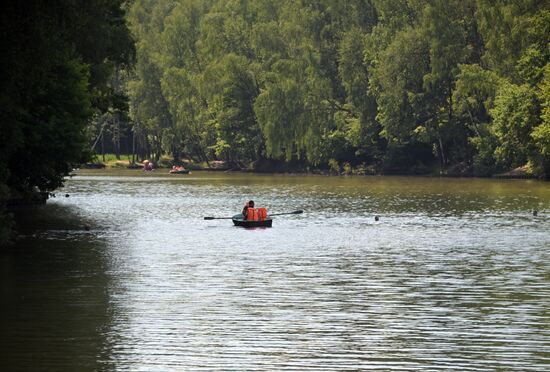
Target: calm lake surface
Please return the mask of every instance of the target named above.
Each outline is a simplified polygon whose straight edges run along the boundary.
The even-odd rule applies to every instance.
[[[4,371],[173,370],[443,370],[476,371],[501,370],[541,371],[550,369],[550,183],[529,180],[445,179],[432,178],[283,176],[194,172],[189,175],[169,175],[162,171],[88,171],[72,178],[46,205],[18,211],[22,237],[15,247],[0,252],[1,292],[0,369]],[[245,229],[233,226],[230,220],[203,220],[204,216],[233,216],[248,198],[274,213],[304,209],[305,214],[275,217],[272,229]]]

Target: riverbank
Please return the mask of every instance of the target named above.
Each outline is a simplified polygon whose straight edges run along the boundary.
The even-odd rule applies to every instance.
[[[315,168],[293,164],[286,166],[282,165],[276,166],[264,166],[256,168],[250,168],[230,166],[222,161],[213,161],[208,164],[204,163],[185,162],[182,162],[184,168],[193,171],[236,173],[267,174],[306,175],[337,176],[396,176],[427,177],[462,178],[486,178],[509,179],[544,179],[544,177],[533,173],[531,169],[527,166],[519,167],[507,172],[486,176],[476,176],[470,171],[462,167],[460,168],[455,167],[444,171],[440,171],[436,169],[426,170],[411,169],[407,172],[397,170],[384,172],[376,172],[373,168],[361,167],[353,168],[349,166],[345,166],[338,168],[327,169]],[[143,166],[138,163],[132,163],[126,160],[113,160],[103,163],[92,163],[81,166],[78,170],[93,170],[126,169],[143,172]],[[164,172],[168,173],[171,168],[172,164],[169,160],[163,159],[154,168],[154,172],[160,173]]]
[[[508,179],[535,179],[544,178],[539,176],[538,176],[532,172],[531,168],[526,165],[526,166],[519,167],[514,169],[507,172],[496,174],[492,176],[493,178]]]
[[[347,162],[339,162],[333,159],[323,166],[312,166],[306,162],[298,160],[285,161],[270,159],[259,159],[252,163],[235,165],[222,160],[212,160],[208,162],[199,162],[186,158],[182,158],[176,164],[171,156],[163,156],[156,161],[150,161],[154,169],[171,169],[173,165],[183,166],[186,170],[195,171],[233,172],[264,174],[320,175],[325,176],[412,176],[458,178],[470,178],[474,177],[487,178],[503,178],[510,179],[543,178],[533,173],[531,168],[526,166],[518,168],[506,173],[481,176],[477,175],[471,164],[463,162],[441,169],[438,164],[427,164],[420,163],[408,164],[406,159],[394,164],[388,164],[368,165],[364,163],[354,164]],[[82,165],[80,169],[130,169],[143,170],[143,163],[133,156],[126,154],[117,156],[111,153],[97,155],[94,162]]]
[[[269,159],[262,159],[250,164],[234,165],[222,160],[214,160],[207,162],[198,162],[183,157],[177,164],[191,171],[239,172],[244,173],[271,174],[288,174],[305,175],[310,174],[328,176],[415,176],[432,177],[469,178],[530,179],[544,179],[544,175],[536,173],[532,166],[526,165],[512,169],[506,172],[483,175],[478,175],[472,165],[464,162],[451,165],[442,170],[437,164],[425,165],[420,163],[407,166],[406,162],[397,164],[375,165],[368,165],[364,163],[353,165],[347,162],[339,162],[332,160],[324,166],[314,167],[301,160],[284,161]],[[96,155],[95,161],[82,165],[80,169],[128,169],[143,170],[143,163],[129,155],[121,155],[117,158],[115,154]],[[158,160],[151,163],[154,169],[169,170],[175,165],[173,157],[163,156]]]

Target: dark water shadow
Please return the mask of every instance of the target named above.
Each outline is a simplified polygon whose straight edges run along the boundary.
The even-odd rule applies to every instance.
[[[16,371],[46,370],[65,371],[79,371],[105,369],[105,361],[109,359],[106,335],[111,327],[114,311],[110,305],[109,285],[111,280],[108,273],[109,259],[105,242],[95,234],[97,226],[93,221],[83,219],[68,206],[48,205],[22,208],[14,211],[20,236],[13,246],[0,251],[0,304],[2,311],[0,326],[1,365],[3,370]]]

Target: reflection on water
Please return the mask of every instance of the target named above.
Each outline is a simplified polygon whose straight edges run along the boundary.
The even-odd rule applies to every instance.
[[[109,281],[105,256],[106,246],[93,232],[83,230],[78,226],[86,220],[79,220],[72,212],[73,207],[55,204],[19,210],[25,214],[25,219],[20,219],[22,237],[15,248],[0,250],[0,305],[2,309],[0,328],[0,371],[34,371],[43,370],[60,371],[93,370],[102,369],[110,359],[108,355],[109,349],[105,347],[106,335],[109,331],[112,316],[108,293]],[[18,217],[24,217],[19,212]]]
[[[550,185],[542,182],[378,177],[339,178],[335,177],[269,176],[196,172],[186,177],[134,172],[102,173],[73,177],[62,191],[71,197],[54,199],[35,211],[19,247],[0,256],[2,267],[2,358],[9,370],[94,370],[101,369],[162,370],[200,369],[211,370],[340,370],[344,369],[415,370],[544,370],[550,361],[550,218]],[[248,198],[274,213],[303,209],[305,214],[275,218],[273,228],[249,230],[233,227],[230,220],[203,220],[203,216],[232,216]],[[532,208],[539,211],[537,218],[531,215]]]

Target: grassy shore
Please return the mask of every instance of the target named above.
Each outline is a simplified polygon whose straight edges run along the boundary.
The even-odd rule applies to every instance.
[[[185,168],[191,170],[235,171],[261,173],[323,174],[324,175],[376,175],[377,173],[366,167],[359,167],[352,168],[349,164],[339,165],[331,165],[329,169],[316,169],[272,166],[268,165],[264,167],[254,168],[251,164],[249,168],[234,168],[228,167],[226,163],[222,161],[211,161],[208,165],[206,162],[196,163],[189,160],[182,159],[182,163]],[[112,168],[116,169],[137,168],[142,168],[142,162],[131,163],[131,155],[121,155],[119,160],[115,154],[106,154],[104,155],[97,155],[93,161],[82,168]],[[424,172],[418,172],[413,169],[408,172],[388,172],[383,174],[390,175],[415,175],[453,177],[471,177],[470,172],[464,171],[458,171],[451,169],[444,172],[440,172],[436,169],[432,169]],[[519,179],[532,178],[542,178],[534,173],[530,166],[526,165],[509,171],[504,173],[496,174],[486,177],[501,178]],[[174,160],[170,157],[164,156],[156,163],[152,165],[156,169],[163,169],[171,168]]]

